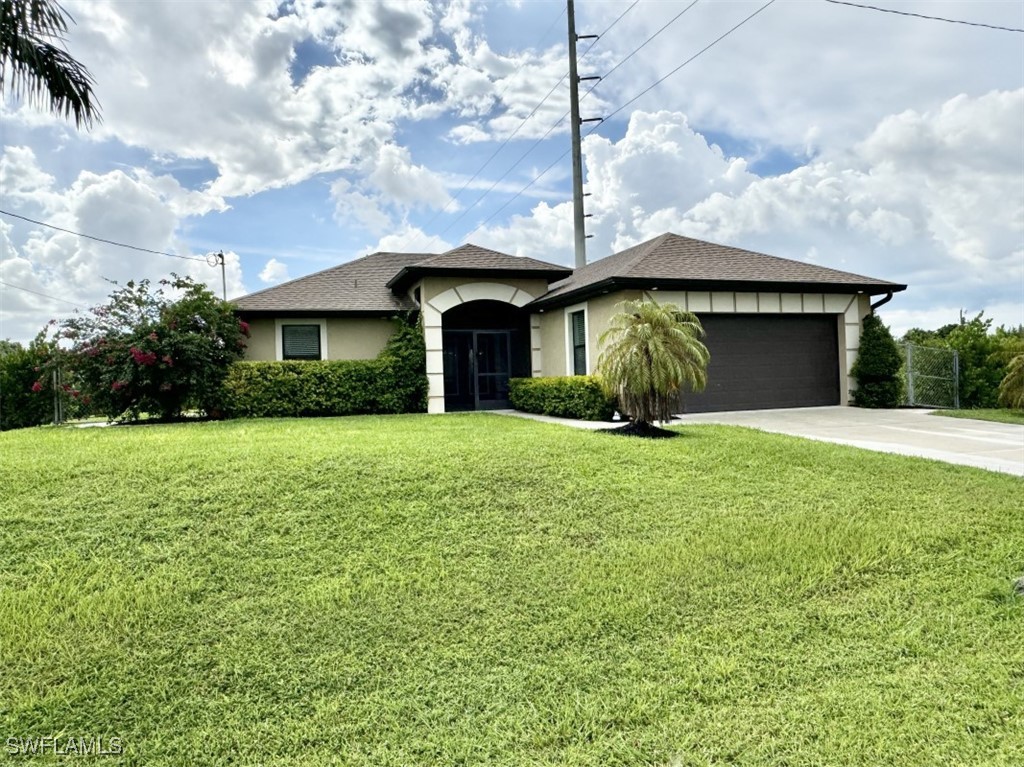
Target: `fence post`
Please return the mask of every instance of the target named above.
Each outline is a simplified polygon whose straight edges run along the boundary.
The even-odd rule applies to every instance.
[[[907,388],[907,405],[911,407],[915,407],[914,381],[912,345],[908,343],[905,345],[906,351],[906,366]]]

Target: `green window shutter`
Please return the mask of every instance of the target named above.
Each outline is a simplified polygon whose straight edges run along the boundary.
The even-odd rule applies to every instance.
[[[282,325],[282,356],[284,360],[321,360],[320,325]]]
[[[573,370],[574,375],[586,375],[587,371],[586,358],[586,337],[585,314],[582,310],[570,314],[571,330],[572,334]]]

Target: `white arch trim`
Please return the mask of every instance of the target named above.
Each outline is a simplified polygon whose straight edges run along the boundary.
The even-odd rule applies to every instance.
[[[442,315],[451,309],[464,303],[481,300],[491,300],[509,303],[521,308],[537,297],[522,288],[498,282],[469,282],[444,291],[426,302],[422,309],[424,332],[427,349],[428,413],[444,413],[443,351],[442,346]]]
[[[490,282],[475,282],[463,284],[447,290],[427,301],[440,315],[463,303],[480,300],[491,300],[514,304],[516,307],[521,307],[533,300],[535,296],[520,288],[502,283]]]

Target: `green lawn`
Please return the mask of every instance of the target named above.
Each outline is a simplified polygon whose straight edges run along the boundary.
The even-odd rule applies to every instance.
[[[42,429],[0,434],[0,737],[122,737],[125,763],[144,765],[879,765],[1024,765],[1024,599],[1012,596],[1011,582],[1024,571],[1024,482],[1012,476],[727,427],[690,427],[676,440],[643,442],[505,417],[473,414],[80,429]]]
[[[991,408],[987,409],[945,410],[934,410],[932,415],[966,419],[972,419],[1024,425],[1024,410],[1014,410],[1002,408]]]

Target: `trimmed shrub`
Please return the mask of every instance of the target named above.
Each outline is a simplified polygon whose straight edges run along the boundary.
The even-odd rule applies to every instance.
[[[388,366],[378,360],[238,362],[231,365],[224,386],[224,407],[228,417],[276,417],[333,416],[401,411],[387,408],[385,401],[393,407],[392,389],[396,383]]]
[[[412,320],[396,320],[396,331],[378,357],[373,360],[238,362],[231,365],[223,389],[223,406],[227,417],[306,417],[425,412],[427,389],[425,350],[421,329]]]
[[[858,406],[872,408],[891,408],[899,406],[901,389],[899,374],[902,363],[902,357],[898,347],[889,330],[876,315],[869,315],[864,318],[859,353],[851,371],[859,387],[853,394],[854,403]]]
[[[615,399],[606,394],[598,378],[591,376],[569,376],[565,377],[517,378],[510,380],[510,401],[514,408],[526,412],[592,421],[610,421],[615,411]]]

